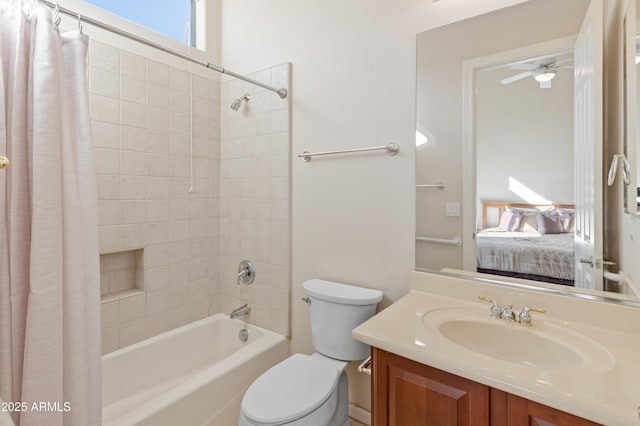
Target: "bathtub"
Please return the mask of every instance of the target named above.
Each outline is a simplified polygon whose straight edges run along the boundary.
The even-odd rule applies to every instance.
[[[241,399],[248,386],[264,371],[289,356],[288,342],[283,336],[236,319],[232,320],[224,313],[212,316],[102,356],[103,395],[102,416],[104,426],[125,426],[135,425],[172,426],[213,425],[218,426],[237,425]],[[245,326],[249,332],[249,339],[243,343],[239,338],[239,333]]]

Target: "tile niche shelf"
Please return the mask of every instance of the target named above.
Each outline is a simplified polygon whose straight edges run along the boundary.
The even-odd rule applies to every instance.
[[[136,249],[119,252],[100,254],[100,270],[101,302],[105,303],[116,300],[130,297],[144,293],[144,278],[143,255],[143,249]]]

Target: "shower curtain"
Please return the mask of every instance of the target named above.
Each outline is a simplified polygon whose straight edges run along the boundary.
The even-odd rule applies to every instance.
[[[18,425],[100,425],[101,409],[99,257],[97,231],[97,200],[85,73],[87,38],[78,31],[62,33],[52,21],[51,11],[26,0],[0,0],[0,153],[11,159],[9,167],[0,171],[0,273],[0,397]]]

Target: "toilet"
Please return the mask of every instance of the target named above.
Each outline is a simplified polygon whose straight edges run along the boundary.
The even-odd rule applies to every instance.
[[[310,316],[312,340],[316,351],[313,355],[295,354],[266,371],[251,384],[242,400],[238,426],[274,426],[278,425],[305,426],[348,426],[348,384],[345,368],[349,361],[361,360],[370,355],[369,346],[354,340],[351,336],[352,330],[375,314],[377,304],[381,301],[383,295],[381,291],[316,279],[303,282],[303,287],[310,303]]]

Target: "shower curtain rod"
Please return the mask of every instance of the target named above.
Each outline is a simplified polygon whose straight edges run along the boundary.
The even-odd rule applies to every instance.
[[[56,9],[61,13],[73,18],[78,19],[79,23],[84,22],[94,26],[111,32],[121,36],[162,51],[213,70],[222,74],[226,74],[249,83],[277,93],[280,98],[286,98],[288,93],[286,88],[276,88],[236,73],[217,65],[191,57],[178,51],[159,44],[107,24],[61,6],[57,3],[51,2],[47,0],[39,0],[38,3],[46,5],[50,8]]]

